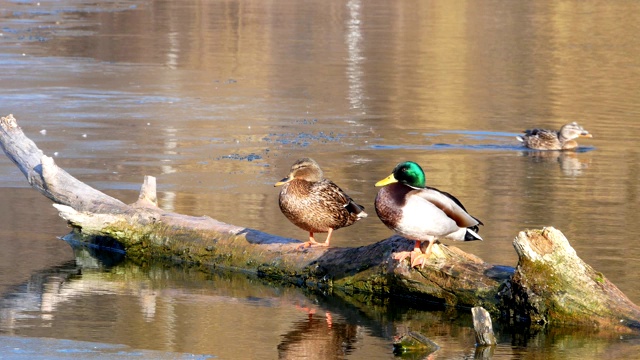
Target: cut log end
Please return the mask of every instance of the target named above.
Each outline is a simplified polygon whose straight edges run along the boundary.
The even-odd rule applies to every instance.
[[[519,262],[514,275],[510,282],[512,296],[510,300],[516,317],[528,318],[533,324],[569,324],[602,327],[618,327],[621,319],[626,324],[632,324],[640,318],[640,308],[634,304],[616,287],[601,274],[580,259],[563,234],[555,228],[548,227],[541,230],[533,230],[520,232],[514,241],[514,246],[519,256]]]

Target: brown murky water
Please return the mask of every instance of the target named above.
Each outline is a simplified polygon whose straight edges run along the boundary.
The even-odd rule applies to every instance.
[[[510,241],[522,229],[555,226],[564,232],[581,257],[620,287],[633,300],[640,303],[639,220],[640,50],[639,2],[591,1],[535,2],[333,1],[101,1],[8,1],[0,4],[0,114],[14,113],[26,134],[74,176],[129,203],[135,200],[143,175],[157,176],[162,208],[192,215],[209,215],[219,220],[303,240],[306,235],[280,214],[273,182],[283,178],[296,158],[310,155],[323,166],[325,173],[371,212],[368,219],[334,234],[334,246],[360,246],[392,235],[374,216],[375,181],[387,176],[397,162],[410,158],[424,165],[429,185],[454,193],[486,226],[480,230],[486,241],[458,245],[490,262],[513,266],[517,260]],[[474,357],[472,325],[466,312],[393,304],[371,306],[368,299],[332,297],[269,286],[257,280],[231,274],[206,275],[192,270],[125,264],[108,267],[114,259],[95,260],[56,238],[68,231],[48,200],[29,188],[25,179],[10,161],[0,156],[0,334],[125,344],[134,348],[211,355],[223,358],[391,358],[393,336],[409,329],[421,332],[442,346],[435,359]],[[637,338],[611,338],[558,329],[528,337],[512,329],[502,329],[494,358],[585,358],[620,357],[638,352]],[[536,126],[555,128],[575,119],[595,136],[581,141],[581,150],[570,155],[524,151],[514,138],[521,130]]]

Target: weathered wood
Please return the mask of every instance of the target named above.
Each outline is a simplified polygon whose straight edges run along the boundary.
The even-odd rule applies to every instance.
[[[467,307],[482,306],[493,314],[509,314],[515,318],[529,318],[536,322],[581,324],[596,313],[600,318],[589,323],[603,327],[615,327],[619,330],[639,328],[640,312],[614,285],[581,261],[567,243],[560,246],[546,239],[564,238],[559,231],[549,228],[541,232],[520,232],[514,244],[520,258],[515,276],[513,267],[488,264],[477,257],[466,253],[455,247],[435,244],[428,264],[420,270],[393,260],[393,252],[411,250],[412,242],[396,236],[369,245],[356,248],[314,248],[298,251],[299,241],[221,222],[206,216],[196,217],[167,212],[158,207],[154,177],[146,176],[138,201],[129,206],[79,181],[57,166],[52,158],[45,156],[30,139],[25,136],[12,115],[0,120],[0,144],[7,155],[20,169],[33,187],[53,201],[61,216],[74,228],[75,234],[90,243],[105,238],[119,243],[131,259],[143,261],[150,258],[165,259],[175,262],[187,262],[207,268],[213,266],[231,268],[298,285],[374,294],[381,297],[395,295]],[[589,302],[589,292],[576,293],[586,301],[580,302],[568,291],[579,291],[579,287],[602,292],[597,301]],[[566,279],[558,271],[580,274],[588,268],[589,275]],[[573,255],[551,255],[555,252],[573,253]],[[553,278],[553,288],[545,283]],[[538,282],[529,283],[530,278]]]
[[[484,308],[480,307],[475,307],[470,310],[472,310],[473,322],[477,346],[487,346],[496,345],[497,342],[493,330],[492,321],[490,315]]]
[[[575,251],[561,232],[553,228],[546,228],[541,230],[532,230],[520,232],[514,241],[514,246],[519,257],[519,262],[510,284],[510,293],[502,299],[505,303],[509,303],[515,317],[525,317],[535,323],[574,324],[581,324],[594,327],[611,326],[640,329],[640,308],[633,303],[612,283],[601,273],[596,271],[577,256]]]
[[[0,145],[9,159],[15,163],[28,180],[32,187],[56,203],[72,206],[79,211],[108,211],[115,212],[126,209],[126,205],[120,201],[101,192],[81,182],[62,169],[56,166],[53,159],[47,156],[36,146],[34,142],[27,138],[19,127],[13,115],[1,118],[0,136],[2,140]]]

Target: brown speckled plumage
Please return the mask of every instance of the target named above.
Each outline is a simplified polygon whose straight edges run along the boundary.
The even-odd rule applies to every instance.
[[[525,136],[519,136],[516,138],[529,148],[539,150],[575,150],[578,146],[577,142],[573,139],[580,137],[592,137],[592,135],[581,126],[574,122],[565,125],[558,131],[543,129],[529,129],[524,131]]]
[[[329,232],[325,246],[329,245],[330,237],[333,230],[348,226],[367,216],[363,207],[355,202],[333,182],[323,177],[323,172],[315,161],[309,158],[303,158],[294,163],[288,176],[275,185],[282,186],[279,198],[279,205],[282,212],[293,224],[310,233],[310,241],[307,245],[313,245],[317,244],[313,238],[313,233]]]

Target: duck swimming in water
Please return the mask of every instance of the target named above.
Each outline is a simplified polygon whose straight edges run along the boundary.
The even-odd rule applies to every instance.
[[[382,187],[375,198],[375,209],[380,220],[389,228],[405,238],[415,241],[414,250],[410,252],[402,252],[395,255],[396,260],[403,261],[406,257],[411,256],[411,266],[424,265],[430,255],[432,246],[436,239],[441,238],[464,241],[483,240],[477,233],[482,222],[476,218],[468,214],[461,202],[452,195],[434,188],[425,186],[425,175],[421,167],[415,162],[407,161],[397,165],[388,177],[377,182],[375,186]],[[427,248],[422,254],[421,241],[429,241]]]
[[[292,223],[304,230],[309,232],[309,241],[304,243],[301,247],[320,246],[329,246],[332,232],[337,229],[348,226],[367,216],[364,211],[364,207],[356,203],[342,190],[333,182],[323,177],[323,172],[317,162],[310,158],[303,158],[298,160],[293,164],[287,177],[278,182],[273,186],[282,186],[279,197],[279,205],[282,212]],[[314,233],[324,233],[328,233],[325,243],[318,243],[314,237]]]
[[[517,136],[517,139],[522,142],[527,148],[539,150],[575,150],[578,146],[577,142],[574,139],[581,137],[591,138],[593,136],[589,132],[575,122],[566,124],[558,131],[543,129],[533,129],[525,130],[523,136]]]

